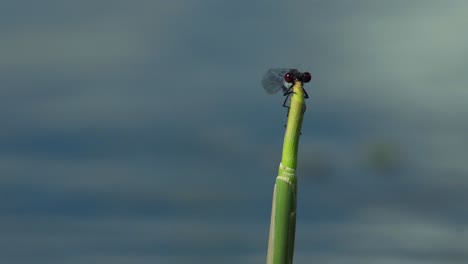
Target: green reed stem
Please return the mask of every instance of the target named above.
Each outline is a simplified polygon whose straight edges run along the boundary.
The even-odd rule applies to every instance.
[[[296,205],[297,183],[296,171],[298,147],[300,134],[305,106],[304,93],[301,81],[296,81],[293,87],[294,94],[292,95],[284,140],[282,156],[278,174],[274,188],[273,195],[272,209],[269,238],[267,260],[267,264],[291,264],[293,259],[295,235],[296,215]]]

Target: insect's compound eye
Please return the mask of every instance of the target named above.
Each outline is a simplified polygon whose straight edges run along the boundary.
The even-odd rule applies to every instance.
[[[308,72],[304,72],[302,76],[302,80],[304,83],[308,83],[311,79],[311,74]]]
[[[291,73],[289,72],[285,74],[284,79],[287,83],[293,83],[294,81],[294,75]]]

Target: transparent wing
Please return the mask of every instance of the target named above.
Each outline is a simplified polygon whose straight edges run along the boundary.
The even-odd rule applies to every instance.
[[[287,68],[272,68],[274,69],[269,69],[265,74],[262,79],[262,85],[265,90],[268,94],[274,94],[281,90],[285,91],[286,90],[292,85],[287,83],[284,80],[284,75],[293,69]]]

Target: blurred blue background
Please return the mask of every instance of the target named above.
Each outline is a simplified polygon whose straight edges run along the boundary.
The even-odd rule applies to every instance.
[[[35,263],[135,263],[265,263],[273,186],[280,158],[286,115],[281,95],[268,96],[260,86],[261,77],[270,67],[292,67],[312,73],[312,81],[306,85],[310,97],[303,125],[298,166],[299,192],[295,263],[386,263],[467,263],[468,225],[468,139],[468,74],[468,1],[411,0],[221,1],[206,0],[134,1],[85,0],[81,1],[6,1],[1,1],[0,18],[0,262],[12,264]]]

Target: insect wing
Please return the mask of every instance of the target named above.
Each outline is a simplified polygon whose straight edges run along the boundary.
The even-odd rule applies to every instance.
[[[284,77],[286,73],[287,73],[292,70],[288,68],[275,68],[273,69],[269,69],[265,74],[262,79],[262,85],[265,90],[268,94],[274,94],[281,90],[285,91],[288,87],[290,85],[288,84],[284,81]]]

